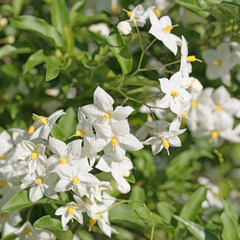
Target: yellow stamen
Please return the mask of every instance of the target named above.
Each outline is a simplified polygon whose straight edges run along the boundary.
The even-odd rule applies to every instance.
[[[198,59],[193,55],[187,57],[187,61],[192,62],[193,62],[197,61],[202,62],[202,60]]]
[[[218,132],[217,130],[213,130],[211,133],[211,137],[214,139],[218,138],[219,133]]]
[[[170,32],[173,28],[173,26],[168,25],[168,26],[163,29],[167,32]]]
[[[29,227],[26,227],[24,231],[25,236],[26,235],[29,235],[30,233],[31,232]]]
[[[102,192],[101,191],[100,187],[98,187],[98,193]]]
[[[3,159],[7,159],[6,158],[5,154],[1,154],[0,157],[0,159],[5,160]]]
[[[107,113],[103,116],[103,120],[108,120],[110,117],[111,116]]]
[[[60,164],[64,164],[68,161],[67,160],[66,158],[62,158],[59,160]]]
[[[165,149],[167,150],[168,156],[170,155],[169,150],[169,144],[167,140],[168,139],[163,139],[162,142]]]
[[[117,140],[114,136],[114,138],[112,138],[111,143],[111,144],[114,148],[117,144]]]
[[[216,66],[221,66],[222,65],[222,61],[220,60],[215,60],[214,62],[213,60],[213,64]]]
[[[212,193],[214,198],[219,198],[221,196],[217,193]]]
[[[73,177],[73,180],[72,181],[75,186],[78,184],[78,177]]]
[[[39,154],[37,154],[39,153],[35,151],[31,153],[30,158],[33,159],[37,158]]]
[[[159,8],[155,8],[154,11],[158,18],[159,17],[161,16],[161,10]]]
[[[187,117],[187,113],[185,112],[183,112],[182,115],[183,118],[186,118]]]
[[[179,92],[175,91],[172,91],[171,94],[172,96],[177,97],[179,96]]]
[[[75,136],[77,136],[77,137],[82,135],[83,133],[83,131],[79,130],[75,132]]]
[[[74,208],[72,207],[68,207],[68,214],[72,216],[74,213]]]
[[[147,121],[150,121],[148,122],[153,121],[153,119],[149,113],[147,116]]]
[[[46,124],[47,121],[45,117],[41,116],[40,115],[39,120],[42,124]]]
[[[221,105],[216,105],[215,110],[217,112],[221,110],[222,109]]]
[[[43,180],[41,178],[37,178],[36,180],[36,184],[38,184],[38,185],[43,183]]]
[[[30,127],[29,125],[28,132],[30,134],[32,134],[35,130],[35,128],[32,124]]]
[[[8,213],[4,212],[1,214],[1,218],[7,218],[8,217]]]
[[[89,221],[91,226],[94,226],[96,224],[97,220],[95,219],[90,219]]]
[[[127,15],[130,19],[131,18],[132,12],[133,11],[127,11]]]
[[[3,189],[5,185],[5,182],[4,181],[0,181],[0,189]]]
[[[198,104],[196,101],[192,101],[191,104],[191,106],[192,108],[196,108]]]

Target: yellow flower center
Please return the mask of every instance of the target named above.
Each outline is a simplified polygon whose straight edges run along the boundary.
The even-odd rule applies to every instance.
[[[132,14],[132,11],[127,11],[127,16],[130,18]]]
[[[113,137],[115,138],[112,138],[111,143],[111,144],[114,148],[117,144],[117,138]]]
[[[78,177],[73,177],[73,180],[72,181],[75,186],[78,184]]]
[[[37,158],[39,154],[37,153],[39,152],[35,151],[31,153],[30,158],[33,159]]]
[[[173,97],[178,97],[179,96],[179,92],[175,91],[172,91],[171,94]]]
[[[219,133],[218,132],[217,130],[213,130],[211,133],[211,137],[214,139],[218,138]]]
[[[170,32],[173,28],[173,26],[169,25],[163,29],[165,30],[163,31]]]
[[[108,120],[110,118],[110,114],[106,113],[107,114],[103,115],[103,120]]]
[[[187,59],[187,61],[191,62],[195,62],[196,60],[195,56],[193,54],[192,56],[188,56]]]
[[[30,228],[28,227],[26,227],[24,231],[25,236],[26,235],[29,235],[30,233]]]
[[[183,118],[186,118],[187,117],[187,113],[185,112],[183,112],[182,115]]]
[[[213,64],[216,66],[221,66],[222,65],[222,61],[220,60],[215,60],[214,62],[213,60]]]
[[[32,124],[30,127],[29,125],[28,132],[30,134],[32,134],[35,130],[35,128]]]
[[[98,187],[98,193],[102,192],[101,191],[100,187]]]
[[[68,207],[68,214],[72,216],[74,213],[74,208],[72,207]]]
[[[219,193],[212,193],[214,198],[219,198],[220,197]]]
[[[36,180],[36,184],[38,184],[38,185],[43,183],[43,180],[41,178],[37,178]]]
[[[4,212],[1,214],[1,218],[7,218],[8,217],[8,213]]]
[[[191,104],[191,106],[192,108],[196,108],[198,104],[196,101],[192,101]]]
[[[158,18],[159,17],[161,16],[161,10],[159,8],[155,8],[154,11]]]
[[[45,117],[41,116],[40,115],[39,120],[42,124],[46,124],[47,121]]]
[[[169,144],[167,140],[165,139],[164,138],[162,142],[165,149],[168,149],[169,148]]]
[[[95,219],[90,219],[89,221],[91,226],[94,226],[96,224],[97,220]]]
[[[6,158],[5,154],[1,154],[0,157],[0,159],[5,160],[3,159],[7,159]]]
[[[217,112],[221,110],[222,109],[221,105],[216,105],[215,110]]]
[[[67,160],[66,158],[62,158],[59,160],[60,164],[64,164],[68,161]]]
[[[0,189],[3,189],[5,186],[5,182],[4,181],[0,181]]]
[[[75,132],[75,136],[77,136],[77,137],[82,135],[83,133],[83,131],[79,130]]]

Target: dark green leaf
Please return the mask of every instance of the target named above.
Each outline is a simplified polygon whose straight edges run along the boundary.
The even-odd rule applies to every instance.
[[[89,57],[85,54],[84,54],[81,60],[82,60],[82,62],[85,68],[86,67],[88,69],[95,69],[99,67],[98,61],[97,63],[95,60],[91,60],[87,58]]]
[[[75,26],[78,20],[78,18],[81,18],[82,14],[83,10],[84,12],[85,3],[86,5],[86,0],[79,0],[79,1],[75,3],[71,9],[71,10],[69,14],[70,25],[73,27],[74,26]]]
[[[1,240],[12,240],[16,239],[17,235],[13,234],[8,235],[6,236],[1,238]]]
[[[194,220],[198,213],[200,212],[202,203],[206,198],[207,188],[205,187],[201,187],[195,191],[190,197],[190,198],[186,204],[184,206],[181,211],[180,216],[182,218],[188,220]]]
[[[60,67],[62,64],[59,58],[55,56],[48,56],[48,58],[47,56],[45,60],[46,62],[47,71],[46,74],[46,81],[49,81],[54,79],[58,76],[60,69]]]
[[[4,46],[0,48],[0,59],[5,58],[3,57],[10,56],[20,54],[29,53],[33,51],[31,49],[27,47],[21,48],[17,48],[11,45],[4,45]]]
[[[29,57],[27,61],[24,65],[23,70],[23,74],[24,74],[34,67],[44,62],[45,62],[46,56],[44,53],[45,52],[41,49],[34,53]]]
[[[134,175],[132,173],[132,171],[128,177],[125,177],[125,179],[129,182],[134,184],[136,181]]]
[[[52,130],[51,130],[54,137],[62,141],[65,141],[66,139],[62,130],[62,128],[60,128],[58,124],[55,123],[53,126]]]
[[[214,235],[212,234],[208,231],[202,226],[193,222],[189,221],[175,215],[174,214],[174,218],[180,222],[185,226],[186,226],[190,233],[191,232],[197,239],[202,240],[217,240],[218,238]]]
[[[166,202],[160,202],[158,203],[157,204],[157,210],[162,218],[168,223],[170,223],[173,213],[176,212],[176,209],[170,204]]]
[[[44,229],[51,231],[57,238],[59,240],[71,240],[73,237],[73,235],[71,231],[70,230],[66,231],[64,231],[62,230],[62,226],[61,221],[60,221],[57,219],[51,218],[50,215],[46,215],[48,216],[44,216],[37,220],[33,225],[33,226],[37,228]]]
[[[64,33],[64,29],[65,25],[69,24],[68,14],[68,10],[67,5],[66,6],[65,0],[51,0],[51,20],[52,24],[57,30],[63,34]]]
[[[107,39],[108,42],[110,46],[110,49],[114,55],[117,59],[120,65],[122,70],[122,74],[125,75],[131,71],[132,69],[132,55],[128,47],[125,43],[122,36],[121,36],[119,32],[116,29],[112,31]]]
[[[13,26],[17,28],[29,31],[41,37],[46,40],[54,46],[58,48],[64,48],[66,47],[66,43],[62,35],[58,32],[56,28],[55,28],[49,24],[44,20],[36,17],[30,16],[24,15],[26,16],[21,16],[17,18],[11,18],[10,21]]]

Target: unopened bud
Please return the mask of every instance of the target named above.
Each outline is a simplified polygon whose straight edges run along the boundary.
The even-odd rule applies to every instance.
[[[127,35],[131,32],[132,29],[130,25],[127,21],[121,21],[117,26],[117,28],[120,34]]]
[[[8,21],[7,18],[1,18],[0,20],[0,24],[1,28],[2,28],[7,25]]]
[[[192,82],[190,87],[192,91],[196,93],[200,93],[202,91],[203,87],[199,80],[195,78],[191,77],[193,78],[191,78]]]

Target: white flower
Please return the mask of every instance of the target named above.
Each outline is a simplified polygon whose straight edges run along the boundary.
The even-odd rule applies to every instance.
[[[179,147],[181,146],[181,142],[178,136],[179,135],[183,133],[187,129],[179,129],[180,125],[180,122],[178,118],[176,118],[171,124],[169,128],[169,131],[164,131],[159,133],[158,136],[151,137],[145,141],[144,140],[143,144],[148,145],[152,145],[152,151],[154,155],[158,154],[164,147],[167,151],[169,156],[169,148],[170,146],[175,147]]]
[[[137,5],[132,11],[128,11],[127,13],[130,18],[130,20],[128,20],[128,21],[132,27],[135,27],[137,25],[139,27],[143,27],[145,25],[146,21],[146,20],[149,16],[149,14],[148,10],[145,11],[141,4]]]
[[[162,92],[166,94],[165,95],[157,104],[158,107],[162,108],[166,108],[170,107],[170,110],[178,115],[179,113],[180,115],[181,104],[183,104],[183,102],[187,102],[191,99],[191,95],[183,88],[180,86],[182,78],[181,72],[177,72],[169,80],[166,78],[159,79],[161,87]]]
[[[4,156],[13,146],[12,140],[10,135],[9,134],[5,129],[0,135],[0,147],[1,145],[0,152],[0,158],[4,158]]]
[[[108,124],[102,124],[96,123],[95,122],[94,127],[96,131],[97,138],[103,139],[104,143],[104,152],[113,156],[113,157],[118,159],[124,157],[126,150],[131,150],[135,151],[140,150],[143,146],[140,142],[136,137],[129,133],[130,131],[129,125],[127,120],[120,120],[122,121],[111,122]]]
[[[118,23],[117,28],[120,34],[127,35],[130,33],[132,29],[128,21],[122,21]]]
[[[15,229],[12,233],[17,235],[19,236],[15,239],[17,240],[21,240],[25,239],[32,240],[40,239],[43,240],[47,240],[54,239],[54,235],[48,231],[46,230],[39,230],[33,227],[30,222],[26,222],[23,226],[18,229]]]
[[[35,144],[29,141],[22,141],[22,143],[21,145],[24,150],[18,157],[20,159],[27,161],[29,169],[29,170],[31,173],[37,170],[38,172],[42,172],[45,166],[46,168],[47,164],[47,158],[45,154],[45,146],[41,144],[39,144],[35,145]]]
[[[91,218],[90,221],[91,226],[93,226],[97,221],[98,223],[98,225],[103,232],[105,234],[109,237],[111,237],[111,234],[117,234],[117,231],[113,228],[111,226],[109,221],[108,212],[108,208],[112,206],[112,205],[115,201],[115,198],[111,197],[111,196],[104,192],[103,195],[103,200],[101,201],[97,201],[91,202],[90,200],[86,202],[87,212],[88,216]]]
[[[131,187],[130,186],[128,182],[124,179],[124,177],[128,177],[130,175],[130,171],[133,167],[131,160],[129,158],[125,157],[120,161],[118,160],[114,160],[111,155],[103,155],[96,166],[98,169],[104,172],[110,172],[117,183],[118,188],[121,193],[125,193],[129,192]]]
[[[82,107],[82,111],[86,116],[95,121],[101,123],[111,120],[123,120],[127,118],[132,112],[134,109],[129,106],[124,107],[120,106],[116,107],[116,108],[113,112],[113,106],[112,106],[114,102],[113,98],[101,88],[99,87],[98,86],[94,92],[94,104],[90,104]]]
[[[48,117],[40,116],[36,115],[34,116],[38,117],[38,126],[36,126],[37,129],[33,132],[30,138],[30,140],[32,140],[39,137],[44,139],[48,139],[49,134],[52,128],[54,123],[56,122],[58,118],[64,114],[66,113],[62,110],[59,110],[55,112]]]
[[[181,40],[175,35],[170,33],[174,26],[172,24],[171,19],[167,16],[161,17],[158,21],[158,19],[155,13],[151,10],[149,10],[150,20],[152,26],[151,27],[149,31],[149,33],[150,33],[158,39],[163,42],[164,45],[176,55],[177,53],[177,44],[181,43]]]
[[[92,169],[89,165],[87,158],[78,161],[75,165],[71,166],[66,164],[59,168],[58,172],[57,172],[60,178],[60,179],[55,188],[55,191],[60,192],[62,192],[72,190],[81,197],[82,197],[87,194],[86,193],[86,187],[97,186],[99,185],[100,181],[93,175],[88,172],[92,170]]]
[[[57,178],[57,174],[55,173],[51,173],[47,171],[47,172],[43,173],[45,174],[39,175],[31,173],[27,174],[22,180],[22,181],[26,186],[30,186],[29,194],[29,198],[31,202],[35,202],[42,198],[44,195],[50,198],[57,199],[57,195],[55,191],[54,190],[54,184]]]
[[[230,71],[238,62],[239,64],[239,59],[237,55],[230,51],[230,45],[227,43],[222,43],[215,49],[209,49],[205,50],[202,52],[202,56],[204,61],[207,65],[206,72],[206,74],[209,80],[212,80],[220,78],[225,85],[230,86],[231,84],[231,76]]]
[[[86,210],[85,204],[84,203],[80,198],[75,195],[74,194],[74,199],[77,203],[77,204],[74,202],[70,202],[65,206],[61,207],[56,210],[55,215],[62,215],[61,218],[62,223],[63,227],[66,226],[69,221],[74,219],[80,223],[81,224],[83,224],[83,219],[82,212],[85,212]]]
[[[105,23],[97,23],[99,24],[94,24],[90,25],[88,29],[90,29],[88,30],[94,33],[99,34],[105,37],[107,37],[109,35],[110,31],[109,26]]]

